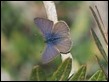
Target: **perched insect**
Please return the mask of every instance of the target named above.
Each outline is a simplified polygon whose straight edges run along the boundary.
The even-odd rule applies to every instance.
[[[68,53],[70,51],[72,43],[71,41],[70,34],[70,30],[68,26],[64,21],[60,21],[55,24],[54,25],[53,21],[43,18],[40,18],[38,17],[34,19],[35,23],[41,31],[45,39],[46,44],[47,44],[44,52],[42,56],[42,61],[43,63],[47,63],[54,59],[58,54],[59,56],[59,53]]]

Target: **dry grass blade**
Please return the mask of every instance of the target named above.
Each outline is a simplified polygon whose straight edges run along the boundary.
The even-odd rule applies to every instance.
[[[96,5],[95,7],[96,9],[99,17],[103,26],[104,28],[105,26],[102,19],[99,11]]]
[[[108,58],[105,51],[103,47],[96,34],[92,28],[91,31],[91,32],[97,46],[102,55],[108,65]]]
[[[96,5],[95,7],[96,9],[101,22],[105,30],[105,33],[104,33],[107,40],[107,44],[108,42],[108,30],[106,34],[106,29],[102,19],[99,11]]]
[[[91,11],[97,23],[97,25],[98,25],[99,29],[104,39],[104,40],[108,46],[108,42],[106,38],[104,30],[103,30],[102,25],[100,23],[99,19],[98,18],[94,10],[93,10],[93,8],[90,6],[89,8],[90,8]],[[100,15],[100,14],[97,14]],[[98,10],[97,10],[98,11]],[[99,12],[98,13],[99,13]],[[101,18],[100,19],[101,19]]]

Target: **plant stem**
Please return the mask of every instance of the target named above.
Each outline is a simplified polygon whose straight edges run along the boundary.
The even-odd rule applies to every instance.
[[[49,20],[52,20],[54,22],[54,25],[55,23],[58,22],[57,12],[56,11],[55,5],[53,1],[43,1],[47,13],[47,16]],[[72,56],[71,53],[67,53],[67,54],[61,54],[61,59],[62,59],[62,61],[66,60],[68,58],[70,57],[72,60],[73,61],[73,58]],[[71,72],[69,76],[71,76],[74,72],[75,69],[72,67],[72,69]],[[73,66],[73,65],[72,65]]]
[[[48,19],[53,21],[54,23],[58,22],[57,14],[54,2],[52,1],[43,1],[46,11]]]

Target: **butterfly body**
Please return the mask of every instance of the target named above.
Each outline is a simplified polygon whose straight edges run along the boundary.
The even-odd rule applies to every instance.
[[[72,42],[71,43],[70,32],[68,25],[63,21],[60,21],[55,24],[52,23],[54,22],[47,19],[41,18],[35,18],[35,22],[38,27],[41,31],[45,39],[45,43],[47,44],[44,52],[42,56],[42,59],[43,63],[47,63],[54,59],[54,57],[55,57],[62,52],[62,53],[66,53],[70,51]]]
[[[57,36],[59,35],[52,33],[51,33],[52,34],[48,34],[48,35],[45,42],[52,45],[56,45],[60,40],[62,38]]]

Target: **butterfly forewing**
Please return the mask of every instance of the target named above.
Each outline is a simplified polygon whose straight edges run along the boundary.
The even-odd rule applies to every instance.
[[[47,34],[51,33],[53,25],[53,22],[47,19],[37,17],[37,18],[34,19],[35,23],[39,29],[40,29],[44,36],[45,38],[47,35]]]

